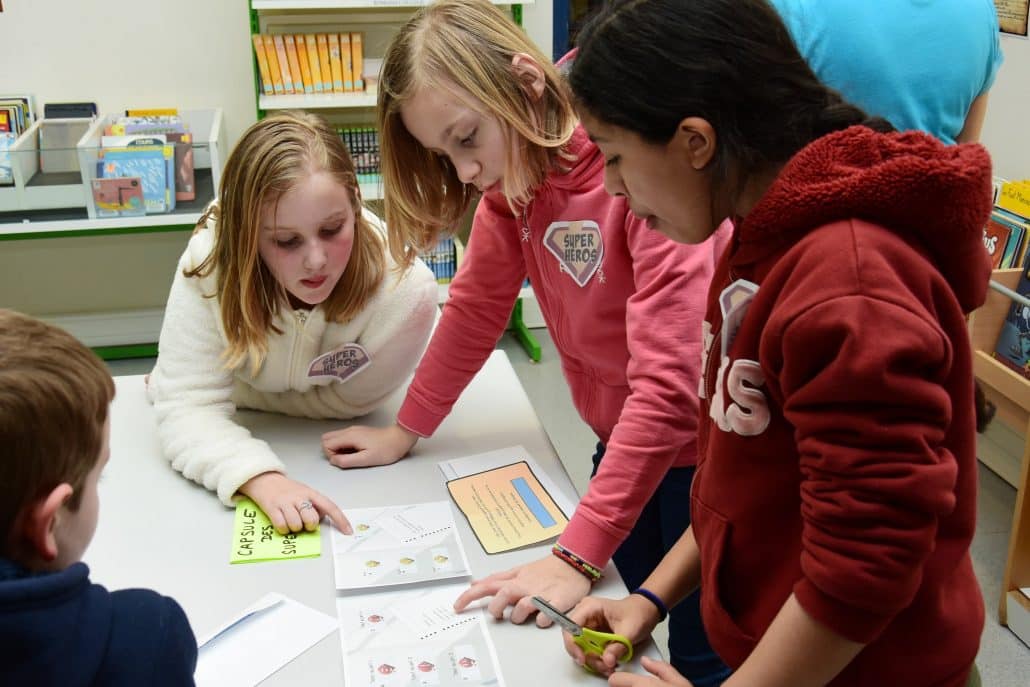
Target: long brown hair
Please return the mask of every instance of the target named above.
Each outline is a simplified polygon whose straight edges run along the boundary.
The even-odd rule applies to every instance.
[[[355,217],[354,242],[348,266],[324,304],[326,321],[345,322],[359,313],[380,285],[385,269],[384,245],[379,233],[362,219],[360,192],[352,159],[337,132],[323,118],[309,113],[285,111],[257,122],[245,132],[227,160],[221,180],[218,204],[208,209],[197,228],[211,217],[217,221],[213,251],[196,267],[183,271],[186,277],[206,277],[214,272],[223,328],[229,343],[224,354],[227,368],[236,368],[247,358],[256,373],[267,354],[267,332],[280,333],[272,321],[287,301],[286,289],[278,283],[260,257],[258,249],[262,210],[315,171],[326,171],[348,190]]]
[[[500,188],[513,206],[525,205],[557,161],[577,122],[565,84],[552,64],[512,20],[487,0],[440,0],[420,9],[398,32],[387,49],[380,78],[377,115],[381,141],[381,163],[385,195],[385,217],[389,229],[391,253],[398,264],[409,265],[419,250],[426,250],[436,243],[440,233],[458,223],[476,194],[474,186],[462,183],[449,159],[426,149],[408,132],[401,119],[401,107],[420,90],[459,87],[485,108],[484,114],[500,120],[509,152]],[[521,52],[530,56],[544,72],[544,93],[538,101],[528,97],[512,66],[513,57]]]

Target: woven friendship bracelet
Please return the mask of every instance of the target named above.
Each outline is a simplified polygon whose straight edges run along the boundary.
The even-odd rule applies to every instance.
[[[656,606],[660,613],[660,617],[659,622],[664,621],[668,615],[668,609],[664,603],[656,594],[645,588],[639,587],[632,592],[632,594],[640,595],[647,599]]]
[[[602,574],[600,570],[574,553],[557,543],[552,547],[552,553],[578,571],[593,582],[597,581],[601,578]]]

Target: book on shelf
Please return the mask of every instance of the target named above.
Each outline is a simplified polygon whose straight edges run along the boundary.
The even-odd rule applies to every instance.
[[[364,91],[363,70],[363,34],[359,32],[350,32],[352,75],[351,79],[354,91]]]
[[[1027,379],[1030,379],[1030,307],[1014,301],[1003,322],[995,348],[994,357]],[[1030,299],[1030,254],[1023,261],[1019,279],[1015,291]]]
[[[174,147],[166,144],[103,148],[98,152],[97,173],[98,178],[137,177],[141,180],[144,207],[147,213],[165,213],[175,208],[175,198]]]
[[[276,95],[281,95],[285,93],[281,69],[278,59],[278,54],[275,47],[273,37],[267,34],[263,36],[263,41],[273,87],[273,93]]]
[[[456,242],[454,237],[442,237],[432,249],[422,254],[421,258],[434,274],[438,283],[449,283],[453,278],[456,272],[458,264],[458,254]]]
[[[276,34],[272,38],[277,58],[279,64],[284,94],[293,94],[295,90],[292,80],[288,57],[286,51],[285,42],[282,35]]]
[[[14,184],[14,173],[10,150],[18,138],[34,122],[34,104],[31,96],[0,95],[0,186]]]
[[[283,39],[286,50],[291,80],[295,93],[300,94],[307,92],[304,85],[302,73],[300,67],[300,62],[295,39],[294,34],[284,34]]]
[[[265,49],[264,36],[257,34],[253,34],[252,40],[259,72],[262,91],[265,95],[274,95],[274,83],[271,76],[269,61]]]
[[[313,90],[316,94],[324,92],[323,83],[323,79],[320,66],[318,49],[317,44],[317,38],[315,34],[305,34],[306,49],[309,62],[309,68],[313,84]]]
[[[316,34],[316,40],[320,70],[323,82],[323,93],[329,93],[333,92],[334,88],[328,44],[328,35],[324,33]]]
[[[94,178],[91,183],[91,188],[96,208],[97,217],[101,218],[131,216],[140,216],[146,214],[141,177],[120,177]]]
[[[328,40],[329,61],[331,70],[332,84],[332,91],[335,93],[341,93],[345,91],[345,85],[342,72],[341,49],[338,33],[331,33],[326,35]]]
[[[307,44],[304,34],[296,34],[294,37],[295,41],[302,81],[305,93],[310,94],[314,93],[314,85],[310,68],[310,63],[307,51]]]
[[[349,92],[354,91],[353,77],[353,70],[351,44],[351,39],[349,33],[344,32],[339,34],[340,52],[341,67],[343,86],[343,92]]]

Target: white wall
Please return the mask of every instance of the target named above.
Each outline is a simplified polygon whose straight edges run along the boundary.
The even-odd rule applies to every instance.
[[[189,110],[223,106],[229,145],[257,118],[251,68],[248,3],[243,0],[6,0],[0,18],[0,93],[34,93],[40,110],[45,102],[96,101],[102,114],[129,108],[171,106]]]
[[[1010,179],[1030,179],[1030,86],[1030,40],[1002,34],[1001,45],[1005,59],[990,94],[988,110],[981,140],[992,155],[995,175]]]

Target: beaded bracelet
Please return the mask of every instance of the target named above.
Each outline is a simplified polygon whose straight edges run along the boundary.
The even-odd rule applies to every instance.
[[[631,593],[634,594],[639,595],[647,599],[655,605],[659,611],[660,615],[659,622],[664,621],[668,615],[668,609],[662,600],[654,593],[647,589],[642,587],[639,587]]]
[[[551,551],[554,555],[568,564],[593,582],[597,582],[601,578],[602,574],[600,570],[574,553],[557,543],[555,543]]]

